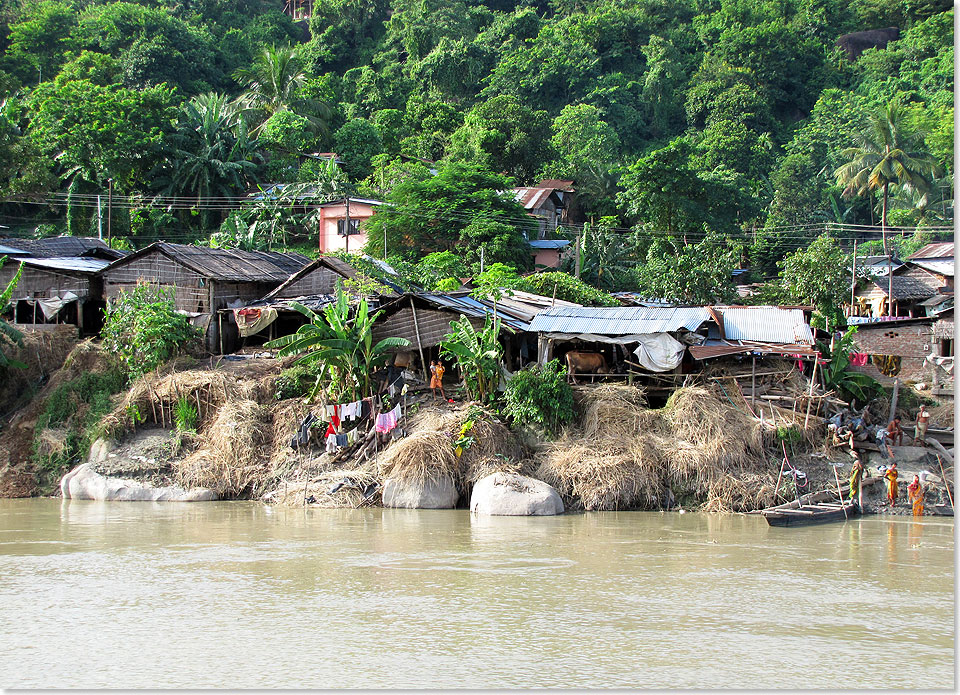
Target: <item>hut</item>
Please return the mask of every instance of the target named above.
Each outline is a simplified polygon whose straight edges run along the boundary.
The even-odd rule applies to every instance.
[[[882,317],[889,313],[893,316],[912,317],[923,316],[926,312],[923,303],[939,294],[937,289],[915,277],[899,275],[895,272],[892,278],[893,298],[893,311],[888,313],[888,294],[891,278],[862,281],[860,289],[855,293],[854,302],[851,313],[856,316]]]
[[[847,321],[851,325],[857,325],[857,331],[854,338],[858,353],[867,355],[865,364],[853,368],[873,377],[885,385],[891,385],[895,379],[923,382],[929,377],[929,366],[925,360],[931,353],[931,341],[932,327],[935,317],[883,317],[879,320],[861,322],[852,317]]]
[[[0,238],[0,255],[6,255],[13,259],[20,258],[65,258],[82,257],[113,261],[126,255],[125,251],[110,248],[107,244],[100,239],[93,237],[60,236],[37,239],[13,238]]]
[[[76,325],[81,335],[94,334],[102,327],[103,316],[102,285],[98,273],[109,265],[109,261],[95,258],[75,257],[53,258],[28,258],[9,260],[0,270],[0,287],[5,287],[20,269],[20,278],[11,296],[12,318],[20,329],[43,330],[63,323]]]
[[[505,349],[504,360],[509,369],[523,364],[532,356],[535,345],[528,334],[529,322],[522,317],[529,314],[529,310],[511,307],[488,300],[477,300],[465,292],[441,293],[406,293],[381,307],[381,314],[373,330],[374,342],[389,337],[399,337],[407,339],[410,343],[409,350],[417,356],[423,365],[438,356],[440,343],[451,330],[450,324],[462,316],[468,319],[475,328],[482,328],[488,316],[498,316],[507,334],[500,337]]]
[[[221,340],[229,330],[221,321],[212,322],[219,309],[242,305],[263,296],[283,283],[293,274],[309,263],[309,259],[299,254],[200,247],[162,242],[156,242],[113,263],[101,271],[104,298],[109,301],[121,291],[140,285],[148,285],[170,291],[177,309],[191,317],[191,321],[204,332],[206,348],[212,352],[222,351]]]

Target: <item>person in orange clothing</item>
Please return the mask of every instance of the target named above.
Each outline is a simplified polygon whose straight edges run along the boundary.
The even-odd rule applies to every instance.
[[[913,480],[908,486],[908,497],[912,504],[913,512],[913,516],[922,516],[924,512],[924,493],[923,486],[920,481],[919,476],[915,475]]]
[[[888,483],[888,499],[890,502],[891,507],[895,506],[898,495],[898,474],[896,462],[892,462],[890,467],[885,471],[884,476]]]
[[[444,400],[447,400],[442,381],[445,371],[445,369],[441,361],[436,360],[431,361],[430,370],[431,374],[430,387],[433,393],[434,400],[436,400],[436,392],[438,388]]]

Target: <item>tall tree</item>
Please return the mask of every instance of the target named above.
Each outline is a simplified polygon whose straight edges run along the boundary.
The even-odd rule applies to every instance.
[[[274,47],[264,48],[250,67],[238,69],[235,74],[236,79],[245,85],[246,90],[238,100],[251,124],[255,126],[253,132],[257,135],[271,115],[283,111],[289,111],[306,118],[310,128],[319,133],[326,134],[330,115],[330,107],[324,101],[301,94],[301,89],[306,81],[306,75],[299,61],[294,47]]]

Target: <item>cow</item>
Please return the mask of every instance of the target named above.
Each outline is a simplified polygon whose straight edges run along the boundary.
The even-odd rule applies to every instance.
[[[568,370],[568,379],[574,384],[578,384],[575,377],[577,370],[582,373],[591,374],[591,384],[594,379],[594,374],[605,374],[609,373],[605,357],[602,353],[596,352],[587,352],[573,351],[567,352],[565,356]]]

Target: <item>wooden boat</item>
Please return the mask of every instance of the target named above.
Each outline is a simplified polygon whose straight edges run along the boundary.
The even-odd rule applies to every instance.
[[[860,516],[862,511],[857,503],[849,501],[839,501],[836,493],[825,491],[801,496],[802,505],[795,500],[788,503],[768,508],[760,511],[770,526],[797,526],[842,521]]]

